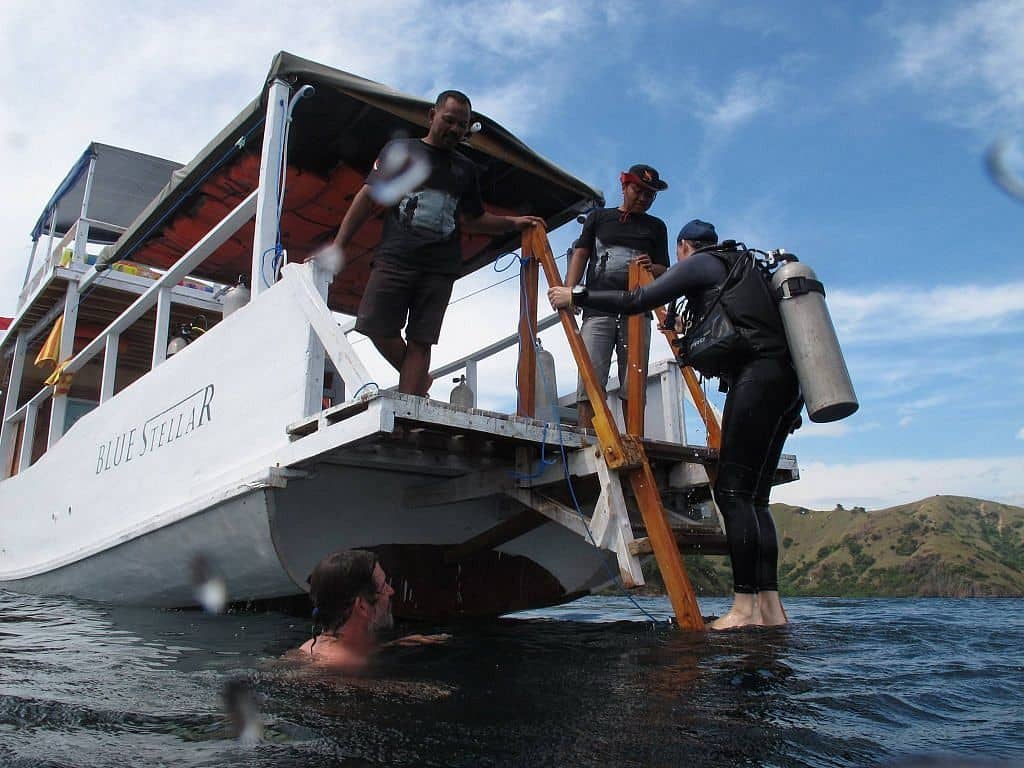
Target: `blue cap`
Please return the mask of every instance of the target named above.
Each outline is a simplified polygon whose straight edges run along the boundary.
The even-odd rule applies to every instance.
[[[694,219],[687,223],[680,231],[677,237],[677,243],[684,240],[708,243],[718,243],[718,236],[713,224],[698,219]]]

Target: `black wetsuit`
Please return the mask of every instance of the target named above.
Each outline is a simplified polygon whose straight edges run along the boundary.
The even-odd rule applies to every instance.
[[[721,448],[714,489],[716,501],[724,519],[733,571],[735,593],[777,591],[778,542],[769,506],[769,493],[784,444],[802,406],[797,378],[789,358],[761,356],[748,361],[729,376],[729,387],[723,415]],[[633,291],[591,291],[577,303],[585,307],[628,314],[637,314],[671,302],[684,295],[699,316],[710,302],[710,292],[725,280],[728,271],[722,261],[708,252],[699,252],[676,264],[647,286]]]

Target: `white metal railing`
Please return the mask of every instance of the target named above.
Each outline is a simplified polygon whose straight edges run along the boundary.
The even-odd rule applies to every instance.
[[[164,361],[166,352],[171,289],[181,280],[194,270],[254,216],[259,190],[255,190],[212,229],[76,355],[64,364],[62,374],[73,374],[86,365],[103,349],[104,354],[100,396],[101,403],[113,396],[118,343],[121,334],[155,305],[159,308],[154,334],[153,368]],[[19,422],[26,421],[22,434],[22,445],[19,472],[30,460],[34,430],[34,418],[39,406],[55,393],[56,385],[46,385],[23,406],[4,418],[3,432],[7,442],[13,440],[13,430]],[[91,269],[80,280],[77,287],[80,292],[93,283],[101,273]],[[51,434],[55,428],[62,433],[62,425],[51,425]],[[11,461],[9,453],[5,455],[6,462]]]
[[[435,369],[430,371],[430,376],[435,380],[461,370],[465,370],[466,382],[472,391],[475,408],[478,388],[477,367],[478,363],[496,354],[520,343],[520,334],[516,332],[496,341],[470,354],[449,362]],[[536,334],[559,323],[558,312],[537,321]],[[355,330],[355,320],[353,319],[341,324],[341,331],[346,335]]]
[[[278,213],[284,164],[283,157],[274,162],[267,162],[268,146],[280,152],[284,142],[285,116],[298,98],[313,91],[305,87],[288,103],[289,85],[277,79],[270,85],[263,153],[257,189],[253,191],[89,343],[62,365],[62,374],[74,374],[104,349],[103,368],[100,387],[100,403],[113,397],[119,336],[155,305],[157,309],[152,368],[165,361],[172,291],[175,285],[201,264],[253,217],[257,219],[253,247],[253,268],[251,278],[254,299],[264,279],[262,264],[269,245],[276,243],[277,223],[274,213]],[[0,479],[9,476],[15,443],[15,425],[24,421],[20,467],[30,464],[35,413],[47,398],[53,397],[48,448],[63,435],[66,393],[58,393],[56,385],[46,385],[21,408],[13,408],[19,398],[21,373],[27,349],[26,334],[20,333],[19,340],[20,357],[16,353],[0,428]],[[75,226],[65,236],[56,250],[52,248],[54,231],[51,223],[46,259],[41,273],[51,268],[54,256],[73,235],[77,260],[84,259],[90,223],[101,224],[88,217],[87,209],[95,166],[94,157],[88,173],[80,216]],[[64,306],[65,319],[59,357],[67,356],[72,349],[79,299],[102,273],[95,269],[87,272],[75,283],[69,284]],[[23,298],[34,291],[34,287],[25,286]]]

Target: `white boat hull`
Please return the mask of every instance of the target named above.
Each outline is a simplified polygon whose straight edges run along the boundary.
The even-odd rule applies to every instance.
[[[344,547],[375,547],[395,571],[411,558],[421,573],[441,572],[441,548],[456,545],[516,514],[520,509],[499,493],[436,507],[408,507],[402,498],[407,486],[466,471],[455,455],[368,465],[338,452],[394,431],[396,401],[379,398],[358,405],[357,413],[299,438],[287,428],[318,408],[323,383],[306,372],[322,368],[323,350],[310,327],[307,313],[286,279],[218,325],[215,330],[84,416],[32,466],[0,483],[0,588],[154,606],[195,605],[191,563],[202,555],[226,580],[232,602],[301,594],[312,566],[325,554]],[[551,522],[487,551],[490,573],[525,579],[529,594],[495,589],[502,596],[464,609],[476,613],[500,613],[511,608],[555,602],[590,590],[615,578],[615,556]],[[471,426],[506,431],[507,424],[479,415]],[[426,596],[422,586],[408,603],[412,612]],[[408,398],[396,404],[413,414]],[[526,436],[540,442],[541,428]]]

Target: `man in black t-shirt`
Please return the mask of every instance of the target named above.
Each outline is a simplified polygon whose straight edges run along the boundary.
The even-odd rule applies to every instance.
[[[575,243],[566,274],[566,285],[571,287],[578,284],[586,271],[587,290],[628,290],[628,270],[630,262],[637,260],[657,277],[668,269],[667,229],[663,221],[646,213],[658,192],[667,189],[668,185],[651,166],[639,164],[620,175],[624,201],[616,208],[597,209],[588,215],[580,237]],[[580,331],[599,381],[606,386],[610,368],[612,351],[616,351],[619,382],[619,394],[626,414],[628,396],[633,396],[626,390],[627,356],[627,318],[615,314],[585,309]],[[593,410],[581,381],[577,393],[579,426],[592,427]],[[644,325],[644,346],[641,358],[645,379],[650,341],[650,314]]]
[[[388,143],[344,216],[334,243],[343,251],[361,226],[384,207],[376,202],[387,194],[373,194],[391,183],[383,166],[395,157],[403,158],[409,167],[423,169],[423,181],[414,190],[403,193],[397,203],[386,208],[383,231],[358,311],[356,330],[368,336],[388,362],[400,372],[399,392],[426,396],[432,381],[428,375],[432,345],[436,344],[453,284],[462,269],[461,229],[495,236],[545,223],[536,216],[504,217],[484,211],[477,170],[473,162],[455,149],[469,133],[471,107],[469,99],[459,91],[442,91],[429,113],[428,135],[421,139],[400,139]]]

